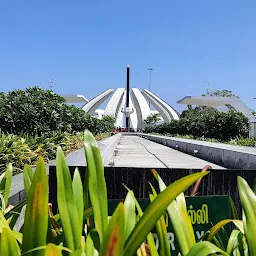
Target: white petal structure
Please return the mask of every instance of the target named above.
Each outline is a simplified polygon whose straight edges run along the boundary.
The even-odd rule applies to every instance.
[[[113,117],[116,118],[117,118],[119,112],[121,112],[122,104],[124,97],[125,92],[125,88],[118,88],[113,95],[109,101],[105,109],[104,115],[108,115]]]
[[[91,115],[100,119],[105,115],[108,115],[116,118],[115,126],[120,127],[124,127],[125,125],[124,121],[126,116],[130,118],[130,127],[136,130],[139,129],[143,129],[147,124],[143,121],[152,113],[157,114],[161,117],[164,122],[169,122],[173,119],[179,119],[179,113],[164,101],[160,98],[151,92],[145,89],[142,94],[138,88],[132,88],[129,97],[129,108],[126,108],[126,93],[127,93],[125,88],[119,88],[114,91],[114,89],[109,89],[100,94],[89,101],[82,95],[62,95],[68,103],[86,103],[81,107],[86,113]],[[105,109],[98,108],[108,99],[111,94],[113,94],[107,104]],[[157,109],[155,110],[151,110],[148,104],[147,100]]]
[[[113,89],[109,89],[107,90],[95,97],[86,104],[83,108],[83,109],[87,114],[92,115],[93,115],[95,111],[102,103],[106,101],[106,100],[114,91]]]
[[[136,130],[138,126],[137,112],[135,107],[132,101],[131,96],[129,101],[130,103],[130,107],[133,111],[130,115],[130,127]]]
[[[125,105],[126,97],[126,91],[125,89],[121,105],[119,110],[117,114],[115,126],[118,127],[124,127],[124,115],[122,111],[121,111]]]
[[[159,114],[163,117],[164,121],[165,122],[169,122],[173,119],[175,120],[179,120],[179,113],[175,110],[168,104],[160,98],[148,90],[146,89],[144,89],[142,93],[145,98],[158,110]]]
[[[147,124],[143,121],[151,114],[149,106],[146,100],[138,88],[132,88],[132,90],[131,91],[134,104],[137,114],[137,119],[138,121],[137,128],[140,129],[144,128],[146,125]]]

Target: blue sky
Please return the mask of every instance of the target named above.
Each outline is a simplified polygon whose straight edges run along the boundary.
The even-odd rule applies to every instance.
[[[152,74],[152,91],[178,109],[177,100],[186,95],[200,95],[205,92],[207,83],[213,89],[229,89],[239,96],[251,108],[256,109],[256,100],[252,99],[256,94],[256,1],[217,0],[187,1],[177,0],[149,1],[139,0],[121,1],[116,0],[100,1],[21,1],[0,1],[0,91],[7,91],[32,85],[36,85],[49,89],[48,81],[53,78],[57,78],[54,89],[57,93],[74,93],[83,94],[89,99],[108,88],[125,87],[127,63],[131,65],[131,87],[148,88],[149,73],[146,69],[150,67],[155,69]]]

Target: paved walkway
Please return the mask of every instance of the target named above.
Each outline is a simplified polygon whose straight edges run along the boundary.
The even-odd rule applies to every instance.
[[[131,167],[154,168],[174,168],[197,169],[201,169],[207,165],[211,165],[213,169],[225,169],[225,168],[189,155],[162,145],[153,142],[142,138],[141,137],[129,135],[130,136],[122,136],[120,141],[116,149],[117,151],[113,158],[114,162],[114,166],[119,167]]]

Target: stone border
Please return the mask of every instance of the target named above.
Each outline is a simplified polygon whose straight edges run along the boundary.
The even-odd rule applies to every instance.
[[[135,134],[139,136],[148,139],[157,143],[165,145],[172,148],[188,154],[227,168],[236,169],[242,169],[247,170],[252,169],[256,169],[256,148],[250,147],[246,147],[238,146],[227,144],[211,142],[201,141],[171,137],[140,133]]]

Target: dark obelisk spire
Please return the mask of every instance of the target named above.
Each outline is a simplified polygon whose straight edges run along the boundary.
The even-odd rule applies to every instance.
[[[129,100],[130,84],[130,67],[128,64],[127,69],[127,77],[126,92],[126,112],[130,111],[129,110]],[[129,128],[129,116],[126,115],[126,128]]]

